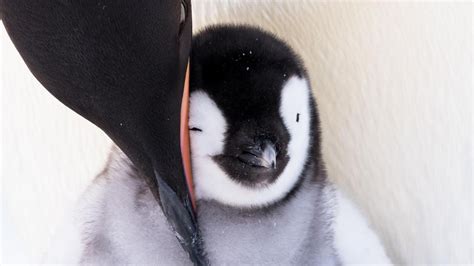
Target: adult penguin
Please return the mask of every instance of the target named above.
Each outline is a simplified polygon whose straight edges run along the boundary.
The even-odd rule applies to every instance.
[[[190,191],[192,187],[187,185],[180,147],[180,121],[181,105],[191,43],[192,27],[190,0],[135,1],[119,0],[112,1],[104,0],[54,0],[42,1],[20,0],[0,0],[0,16],[11,39],[30,70],[46,89],[67,106],[99,127],[117,144],[140,170],[174,230],[182,246],[188,253],[194,264],[201,265],[207,263],[201,249]],[[186,134],[181,138],[186,142]]]

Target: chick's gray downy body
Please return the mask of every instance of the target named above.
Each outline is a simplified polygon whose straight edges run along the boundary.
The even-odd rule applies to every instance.
[[[139,175],[137,170],[123,152],[114,146],[105,169],[94,181],[80,201],[79,221],[80,233],[80,238],[83,246],[80,255],[79,261],[83,264],[106,264],[110,265],[119,264],[155,264],[159,262],[165,264],[191,264],[186,253],[179,244],[161,209],[152,194],[144,179]]]
[[[205,202],[200,205],[199,219],[205,241],[205,248],[210,259],[216,265],[231,264],[229,265],[248,264],[273,265],[340,265],[332,242],[333,237],[330,225],[331,215],[326,208],[331,192],[328,188],[308,183],[302,184],[301,190],[283,204],[264,210],[241,210],[225,206],[215,202]]]
[[[198,209],[197,215],[205,251],[212,265],[230,264],[289,265],[337,265],[349,263],[389,263],[380,242],[355,207],[327,180],[321,153],[319,118],[306,72],[300,60],[286,44],[269,34],[254,28],[235,26],[221,26],[207,29],[194,38],[191,64],[190,130],[192,163]],[[84,197],[81,209],[81,236],[83,245],[81,263],[110,263],[191,264],[186,254],[179,245],[162,212],[143,179],[121,151],[115,148],[104,172],[97,178]]]
[[[265,210],[243,210],[226,206],[214,201],[199,201],[199,220],[207,253],[213,265],[229,264],[306,265],[325,261],[324,265],[332,265],[334,253],[329,220],[330,214],[326,208],[332,194],[331,190],[316,184],[302,184],[301,190],[284,203]],[[81,207],[82,228],[81,233],[84,246],[81,257],[81,263],[87,264],[92,263],[108,264],[123,263],[134,263],[173,265],[191,265],[187,255],[180,246],[147,185],[139,176],[130,162],[120,150],[115,148],[109,159],[107,169],[94,182],[87,192]]]

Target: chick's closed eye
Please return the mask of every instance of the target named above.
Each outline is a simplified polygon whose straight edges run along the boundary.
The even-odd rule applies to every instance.
[[[192,127],[188,129],[191,131],[195,131],[202,132],[202,129],[196,127]]]

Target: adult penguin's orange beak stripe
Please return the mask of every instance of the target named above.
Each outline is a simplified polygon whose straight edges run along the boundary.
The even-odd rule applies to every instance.
[[[193,208],[193,210],[196,210],[196,202],[193,183],[192,172],[191,167],[190,148],[189,125],[188,127],[189,115],[189,62],[186,69],[186,74],[185,79],[181,106],[180,131],[180,142],[181,152],[186,179],[186,181]]]
[[[99,127],[122,149],[142,173],[176,233],[180,242],[196,265],[208,264],[201,250],[198,229],[188,188],[180,148],[180,120],[185,74],[191,47],[192,21],[190,0],[144,0],[140,1],[112,0],[52,0],[42,1],[20,0],[0,0],[0,10],[5,28],[20,54],[33,74],[47,90],[67,106]]]

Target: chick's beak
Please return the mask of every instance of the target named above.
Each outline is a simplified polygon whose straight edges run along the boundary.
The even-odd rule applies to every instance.
[[[263,167],[276,169],[276,159],[277,153],[274,144],[267,143],[264,148],[261,159],[262,161],[262,165]]]
[[[262,167],[270,169],[276,169],[276,162],[277,152],[274,144],[270,141],[266,141],[261,145],[253,146],[244,150],[238,157],[239,160],[249,165],[256,167]]]

